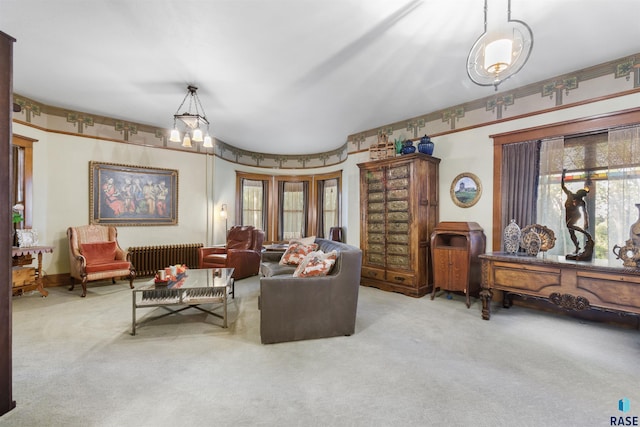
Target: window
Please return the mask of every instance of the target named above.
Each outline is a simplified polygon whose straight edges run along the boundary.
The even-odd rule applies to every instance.
[[[35,140],[30,139],[17,135],[13,135],[12,146],[12,172],[13,176],[12,199],[12,206],[16,204],[22,204],[24,207],[24,223],[15,225],[18,228],[32,228],[32,198],[33,144]]]
[[[294,182],[280,181],[278,192],[279,205],[278,216],[279,220],[278,227],[278,240],[288,240],[303,237],[307,235],[307,229],[308,219],[307,211],[309,203],[308,200],[308,182]]]
[[[639,202],[638,171],[640,164],[640,108],[627,110],[543,126],[519,130],[491,136],[494,140],[494,161],[493,250],[500,251],[502,244],[502,231],[506,225],[503,219],[512,215],[504,196],[510,191],[510,179],[505,173],[505,167],[514,161],[505,156],[504,147],[527,141],[540,141],[540,171],[530,168],[529,173],[540,179],[532,193],[533,210],[537,210],[534,222],[547,226],[555,232],[556,238],[568,240],[568,245],[558,239],[553,252],[564,255],[576,251],[570,239],[565,222],[564,204],[566,197],[559,186],[563,168],[567,169],[566,185],[572,192],[589,185],[590,191],[586,199],[590,223],[589,231],[596,242],[595,257],[616,259],[611,250],[615,244],[624,244],[629,238],[630,225],[639,217],[634,205]],[[621,264],[621,260],[615,260],[614,265]],[[550,164],[545,163],[545,158],[550,159]],[[550,195],[542,195],[546,190]],[[553,154],[545,153],[545,149]],[[546,204],[539,200],[547,200]]]
[[[238,202],[236,208],[236,224],[252,225],[265,231],[265,242],[287,241],[291,239],[313,235],[321,237],[329,237],[329,227],[340,226],[341,177],[342,171],[319,175],[289,176],[256,174],[237,172]]]
[[[247,225],[251,225],[266,232],[266,215],[265,202],[267,193],[268,181],[245,179],[241,179],[241,207],[240,211],[242,220],[240,224]]]
[[[629,227],[637,220],[638,212],[634,205],[640,201],[640,127],[627,127],[588,135],[557,138],[542,141],[540,152],[541,163],[537,205],[538,222],[548,226],[556,232],[556,245],[549,253],[563,255],[575,252],[575,245],[571,240],[566,228],[564,203],[566,196],[561,189],[562,169],[566,170],[565,184],[568,190],[574,194],[581,189],[588,189],[588,194],[584,198],[589,226],[586,230],[595,241],[594,258],[615,261],[616,258],[612,251],[615,244],[622,245],[629,237]],[[584,234],[577,232],[580,249],[584,249],[585,241]],[[576,225],[582,228],[584,224],[584,213]]]
[[[318,230],[317,235],[323,237],[329,237],[330,235],[329,231],[331,227],[335,227],[340,225],[339,214],[339,201],[340,197],[338,189],[339,189],[339,178],[330,178],[332,179],[320,180],[318,182]]]

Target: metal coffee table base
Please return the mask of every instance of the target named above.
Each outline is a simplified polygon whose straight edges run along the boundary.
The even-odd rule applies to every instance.
[[[132,335],[136,335],[136,310],[140,308],[161,307],[169,311],[167,313],[147,319],[145,321],[152,321],[172,314],[176,314],[190,308],[193,308],[222,319],[224,328],[228,328],[228,295],[233,292],[234,280],[231,276],[233,269],[227,269],[215,270],[217,275],[214,275],[214,269],[189,270],[185,280],[175,287],[163,287],[151,283],[144,287],[132,290],[132,324],[131,331]],[[209,309],[201,307],[206,304],[219,304],[219,306]],[[213,311],[220,308],[224,309],[222,315]],[[173,306],[182,306],[177,309],[169,308]]]

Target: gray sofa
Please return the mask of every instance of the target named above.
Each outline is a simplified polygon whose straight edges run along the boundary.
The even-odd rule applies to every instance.
[[[342,243],[319,238],[314,241],[319,245],[319,249],[326,253],[335,249],[338,253],[337,261],[329,275],[320,277],[294,278],[295,266],[279,266],[279,262],[282,252],[264,252],[261,266],[260,295],[259,299],[261,340],[263,344],[351,335],[355,330],[355,324],[362,258],[361,249]]]

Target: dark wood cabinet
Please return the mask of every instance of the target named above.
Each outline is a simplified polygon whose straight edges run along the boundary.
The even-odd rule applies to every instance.
[[[429,239],[438,220],[438,170],[440,159],[419,153],[358,164],[360,171],[360,209],[361,217],[360,244],[363,254],[361,284],[416,297],[424,296],[429,291],[432,278],[429,251]]]
[[[474,222],[441,222],[436,227],[431,236],[431,251],[433,267],[433,287],[431,298],[433,300],[438,289],[455,292],[463,292],[466,296],[466,306],[470,308],[470,294],[478,295],[480,288],[481,279],[479,255],[485,252],[486,240],[482,227]]]

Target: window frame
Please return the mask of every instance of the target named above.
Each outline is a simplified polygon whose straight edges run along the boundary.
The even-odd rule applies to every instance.
[[[265,244],[286,242],[279,238],[279,220],[280,208],[278,204],[280,182],[308,182],[306,229],[306,235],[317,235],[318,229],[318,217],[320,210],[318,203],[318,182],[330,179],[337,179],[338,211],[338,226],[342,226],[342,170],[329,173],[305,175],[276,175],[252,173],[236,171],[236,201],[235,224],[242,224],[242,180],[246,179],[266,182],[267,193],[266,200],[266,217]]]
[[[22,224],[22,228],[31,229],[33,224],[33,144],[38,140],[18,135],[13,133],[12,144],[12,150],[18,147],[24,150],[24,164],[22,165],[24,172],[24,178],[22,183],[14,182],[14,188],[11,189],[11,194],[12,206],[18,203],[24,203],[24,220]],[[24,200],[16,200],[15,190],[18,186],[22,186],[22,193],[24,196]],[[12,162],[16,162],[17,160],[12,152]],[[13,163],[12,168],[16,167]]]
[[[640,124],[640,108],[629,109],[573,120],[497,134],[489,135],[494,141],[493,202],[492,247],[494,251],[500,251],[502,235],[501,225],[502,209],[501,197],[502,191],[502,148],[504,144],[516,143],[525,141],[558,137],[570,138],[577,135],[584,135],[603,132],[619,127],[631,125]]]

